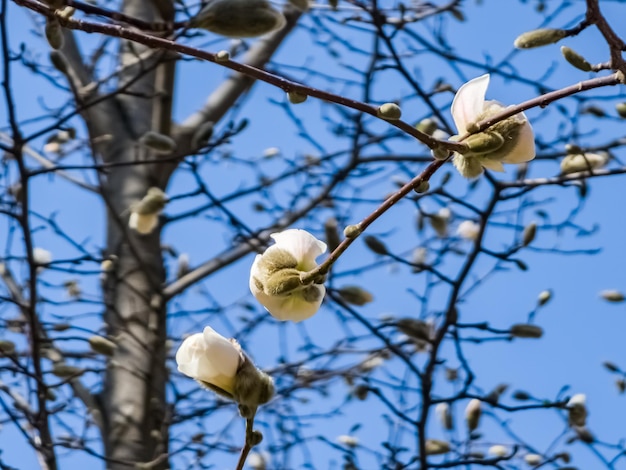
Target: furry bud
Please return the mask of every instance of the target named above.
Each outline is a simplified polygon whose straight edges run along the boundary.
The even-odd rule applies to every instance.
[[[298,104],[302,103],[306,101],[308,97],[308,95],[295,91],[291,91],[287,93],[288,96],[288,100],[293,104]]]
[[[93,335],[95,336],[90,337],[88,341],[91,348],[94,352],[107,356],[113,356],[118,346],[112,341],[106,338],[99,336]]]
[[[600,297],[609,302],[615,303],[619,303],[624,301],[625,300],[626,300],[625,296],[620,291],[614,290],[604,290],[600,292]]]
[[[190,26],[207,30],[228,37],[256,37],[282,28],[285,24],[286,20],[282,13],[277,10],[266,0],[210,0],[192,20]]]
[[[344,236],[347,238],[355,238],[361,234],[361,230],[360,226],[358,224],[354,225],[349,225],[345,227],[344,232]]]
[[[504,138],[499,133],[486,131],[477,134],[471,135],[463,142],[467,147],[471,153],[482,154],[496,151],[504,145]]]
[[[617,103],[615,107],[617,112],[620,117],[626,119],[626,102],[621,102],[623,103]]]
[[[449,442],[441,440],[435,439],[427,439],[425,442],[425,451],[426,455],[439,455],[448,453],[451,449]]]
[[[425,180],[423,182],[422,180],[414,190],[416,193],[421,194],[426,192],[430,190],[430,185],[429,181]]]
[[[522,244],[523,246],[527,246],[531,244],[534,240],[536,235],[537,228],[537,224],[534,222],[529,223],[524,229],[522,236]]]
[[[561,52],[563,56],[571,65],[580,70],[585,72],[589,72],[593,69],[591,64],[582,56],[572,49],[566,46],[561,46]]]
[[[84,369],[63,363],[55,363],[52,369],[52,374],[60,378],[71,378],[69,377],[75,378],[81,375],[85,372]]]
[[[538,297],[538,306],[542,306],[546,304],[551,300],[552,296],[552,291],[548,289],[541,292]]]
[[[512,337],[525,338],[541,338],[543,334],[543,329],[538,326],[530,324],[516,324],[510,327],[509,333]]]
[[[517,37],[514,43],[515,48],[524,49],[539,47],[555,43],[567,36],[567,31],[559,29],[549,29],[539,29],[526,32]]]
[[[13,354],[15,351],[15,343],[11,341],[7,340],[0,340],[0,356],[4,356]]]
[[[401,109],[397,104],[393,103],[385,103],[377,109],[377,116],[383,119],[388,120],[399,120],[402,114]]]
[[[364,236],[364,241],[367,247],[373,252],[380,255],[388,255],[389,252],[385,244],[376,237],[371,235]]]
[[[324,226],[326,243],[327,243],[329,251],[334,251],[338,247],[341,242],[338,231],[338,225],[337,221],[334,217],[330,217],[325,221]]]
[[[465,412],[466,423],[469,431],[471,432],[478,428],[482,412],[480,400],[476,399],[472,399],[467,406]]]
[[[373,295],[369,292],[362,288],[358,286],[345,286],[337,290],[337,292],[346,303],[359,306],[362,306],[373,301]]]
[[[220,50],[222,51],[217,52],[215,56],[215,58],[216,62],[221,63],[222,63],[226,62],[230,60],[230,54],[229,52],[225,50]]]

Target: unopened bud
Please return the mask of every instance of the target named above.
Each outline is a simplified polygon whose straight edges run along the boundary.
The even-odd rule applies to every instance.
[[[88,340],[90,346],[93,351],[100,354],[107,356],[113,356],[118,346],[112,341],[108,339],[101,336],[91,336]]]
[[[448,453],[451,449],[449,442],[441,440],[435,439],[427,439],[425,442],[425,451],[426,455],[439,455]]]
[[[435,411],[440,421],[443,428],[447,430],[453,430],[454,426],[452,415],[449,404],[445,403],[440,403],[436,406]]]
[[[62,48],[64,40],[63,30],[57,18],[54,17],[46,19],[45,34],[47,40],[50,46],[51,47],[56,50]]]
[[[586,402],[586,394],[576,394],[572,396],[567,405],[568,411],[568,423],[570,427],[576,426],[581,427],[585,426],[586,422],[587,415]]]
[[[522,244],[523,246],[527,246],[531,244],[535,238],[537,230],[537,224],[534,222],[529,223],[524,229],[522,236]]]
[[[397,104],[393,103],[386,103],[382,105],[377,109],[377,116],[383,119],[390,120],[399,120],[402,114],[401,109]]]
[[[431,149],[431,155],[432,155],[434,159],[443,161],[447,159],[450,155],[450,151],[448,149],[441,147],[438,146],[433,149]]]
[[[626,102],[622,102],[615,105],[616,109],[616,110],[619,116],[622,118],[626,119]]]
[[[465,412],[466,423],[469,431],[471,432],[478,428],[482,412],[480,400],[476,399],[472,399],[467,406]]]
[[[609,302],[615,303],[619,303],[622,302],[626,299],[624,295],[620,291],[614,290],[604,290],[600,292],[600,297]]]
[[[426,192],[430,190],[430,185],[429,181],[425,180],[423,182],[422,180],[414,190],[416,193],[421,194]]]
[[[506,446],[502,445],[493,445],[488,449],[488,453],[497,457],[504,457],[508,455],[508,450]]]
[[[158,153],[169,153],[175,151],[177,147],[175,140],[168,136],[154,131],[148,131],[138,140],[143,145]]]
[[[230,58],[230,54],[229,52],[225,50],[220,50],[222,51],[218,51],[215,55],[215,61],[219,63],[229,62]]]
[[[253,447],[261,443],[263,439],[263,435],[261,431],[257,430],[253,430],[250,437],[249,444],[252,448]]]
[[[344,232],[344,236],[347,238],[355,238],[361,234],[361,230],[360,226],[358,224],[354,225],[349,225],[345,227]]]
[[[369,393],[369,387],[365,385],[357,385],[359,386],[355,387],[352,393],[356,398],[362,401],[366,399]]]
[[[564,175],[593,170],[601,168],[606,165],[609,159],[609,155],[606,153],[594,153],[582,152],[577,153],[568,153],[563,159],[560,164],[561,172]]]
[[[586,72],[592,71],[592,65],[582,56],[572,49],[566,46],[561,46],[561,52],[564,57],[571,65],[580,70]]]
[[[284,269],[276,272],[269,276],[266,281],[263,289],[266,294],[270,295],[279,296],[288,294],[301,287],[302,287],[302,282],[300,276],[300,272],[296,269]]]
[[[537,454],[527,454],[524,458],[524,460],[528,465],[533,466],[537,466],[541,464],[542,460],[542,459],[541,455]]]
[[[551,300],[552,296],[552,291],[548,289],[541,292],[540,293],[538,297],[538,306],[542,306],[546,304]]]
[[[621,379],[617,379],[615,383],[619,393],[622,394],[626,391],[626,379],[620,378]]]
[[[339,235],[338,229],[338,225],[337,220],[333,217],[329,217],[324,224],[325,236],[327,245],[330,252],[334,251],[338,247],[341,242]]]
[[[555,43],[567,36],[567,31],[559,29],[539,29],[535,30],[529,31],[518,36],[514,42],[514,46],[520,49],[525,49],[539,47]]]
[[[84,369],[63,363],[55,363],[52,369],[52,374],[57,377],[62,378],[77,377],[81,375],[85,372]]]
[[[396,323],[396,327],[404,334],[413,339],[425,341],[429,341],[431,338],[431,334],[432,328],[430,324],[422,320],[410,318],[401,318]]]
[[[419,122],[415,127],[417,130],[428,135],[432,136],[432,135],[437,128],[437,123],[434,119],[426,118]]]
[[[613,372],[620,372],[620,370],[618,366],[613,363],[609,361],[604,361],[602,364],[608,371]]]
[[[362,288],[358,286],[345,286],[337,290],[338,293],[345,302],[353,305],[362,306],[373,301],[373,295],[369,292]]]
[[[389,252],[385,244],[376,237],[371,235],[364,236],[364,241],[368,248],[373,252],[380,255],[388,255]]]
[[[15,352],[15,343],[11,341],[7,340],[0,340],[0,355],[4,355],[4,356],[12,354]]]
[[[513,399],[520,401],[526,401],[532,398],[531,396],[528,392],[521,390],[516,390],[512,395]]]
[[[295,91],[291,91],[287,93],[289,102],[293,104],[298,104],[302,103],[306,101],[308,97],[308,95]]]
[[[68,323],[57,323],[53,325],[52,326],[53,331],[60,332],[66,331],[70,329],[71,327],[72,326]]]
[[[285,17],[266,0],[214,0],[207,3],[190,23],[191,27],[202,28],[227,37],[255,37],[282,28],[286,22]]]
[[[274,386],[272,378],[268,375],[256,368],[250,359],[246,355],[245,359],[237,371],[233,397],[239,404],[253,408],[257,407],[268,402],[274,394]]]
[[[505,142],[504,138],[499,133],[486,131],[477,134],[471,135],[463,142],[468,148],[471,153],[482,154],[493,152],[497,150],[503,146]]]
[[[525,338],[541,338],[543,335],[543,329],[538,326],[530,324],[516,324],[510,327],[509,332],[512,337]]]

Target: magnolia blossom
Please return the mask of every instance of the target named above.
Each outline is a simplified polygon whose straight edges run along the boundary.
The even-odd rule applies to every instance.
[[[606,153],[598,154],[600,153],[575,153],[566,155],[560,164],[562,174],[574,174],[576,173],[599,169],[605,166],[609,160],[609,155]]]
[[[447,403],[443,402],[436,405],[435,411],[440,421],[443,428],[447,430],[452,430],[454,426],[453,420],[451,412],[450,407]]]
[[[481,228],[480,224],[470,220],[466,220],[461,222],[457,228],[457,234],[461,237],[468,240],[476,240],[480,232],[480,228]]]
[[[535,148],[533,131],[524,113],[519,113],[495,124],[484,131],[472,135],[462,142],[469,146],[468,151],[462,154],[456,153],[453,161],[455,166],[463,176],[470,178],[478,177],[485,168],[500,172],[504,171],[502,163],[522,163],[532,160],[535,156]],[[495,101],[486,101],[485,97],[490,78],[489,73],[469,81],[458,89],[452,104],[451,111],[458,133],[457,138],[468,133],[476,123],[489,118],[505,110],[505,106]]]
[[[497,457],[505,457],[508,453],[509,452],[506,446],[502,445],[493,445],[488,449],[488,453]]]
[[[586,422],[587,415],[586,400],[586,395],[581,393],[573,395],[567,404],[568,412],[568,422],[570,426],[575,426],[580,427],[585,426]]]
[[[205,384],[215,391],[229,397],[233,396],[235,389],[236,376],[240,363],[244,358],[237,341],[226,339],[210,327],[205,327],[202,333],[193,334],[185,339],[176,353],[176,361],[180,372]]]
[[[310,271],[317,267],[316,258],[326,251],[326,244],[316,238],[308,232],[298,229],[290,229],[279,233],[272,234],[275,244],[271,246],[261,255],[257,255],[252,265],[249,284],[251,291],[256,298],[269,312],[274,317],[282,321],[290,320],[298,322],[312,316],[318,311],[325,295],[325,287],[321,284],[314,283],[309,285],[303,285],[300,279],[300,274]]]
[[[42,248],[34,247],[32,253],[33,261],[38,265],[47,265],[51,263],[53,259],[51,252]]]
[[[475,430],[479,425],[482,412],[481,401],[477,399],[472,399],[468,404],[465,410],[465,416],[468,429],[470,432]]]

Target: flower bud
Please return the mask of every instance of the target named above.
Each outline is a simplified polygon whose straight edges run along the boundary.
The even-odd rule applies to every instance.
[[[369,292],[362,288],[358,286],[345,286],[340,288],[337,292],[345,302],[353,305],[362,306],[373,301],[373,295]]]
[[[308,97],[308,95],[295,91],[291,91],[287,93],[289,102],[293,104],[298,104],[302,103],[306,101]]]
[[[252,447],[256,446],[261,443],[263,439],[263,435],[261,431],[257,430],[253,430],[250,437],[249,441],[249,445]]]
[[[509,451],[508,450],[506,446],[502,445],[492,445],[488,450],[488,454],[492,455],[496,457],[505,457],[507,456]]]
[[[45,31],[45,35],[48,42],[51,47],[56,50],[62,48],[64,41],[64,36],[63,29],[60,23],[56,17],[46,19]]]
[[[153,131],[148,131],[139,139],[139,143],[148,148],[158,153],[170,153],[175,151],[177,147],[176,141],[170,137],[166,135]]]
[[[425,451],[426,455],[441,455],[450,452],[451,448],[449,442],[441,440],[435,439],[427,439],[425,442]]]
[[[626,102],[622,102],[615,105],[616,109],[616,110],[619,116],[622,118],[626,119]]]
[[[281,296],[290,293],[299,288],[302,287],[302,282],[300,278],[300,272],[296,269],[282,269],[268,276],[264,284],[264,292],[271,296]]]
[[[518,390],[514,392],[512,396],[515,400],[524,401],[528,400],[532,398],[530,394],[522,390]]]
[[[609,302],[615,303],[619,303],[624,301],[625,300],[626,300],[625,296],[620,291],[614,290],[604,290],[600,292],[600,297]]]
[[[376,237],[371,235],[364,236],[364,241],[367,247],[373,252],[380,255],[388,255],[389,252],[385,244]]]
[[[457,230],[457,234],[462,238],[473,241],[477,239],[481,228],[480,224],[470,220],[466,220],[459,224]]]
[[[613,363],[609,361],[604,361],[602,364],[608,371],[613,372],[620,372],[620,370],[618,366]]]
[[[215,55],[215,61],[218,63],[224,63],[229,61],[230,59],[230,54],[229,52],[225,50],[220,50],[222,51],[218,51]]]
[[[541,338],[543,334],[543,329],[538,326],[530,324],[516,324],[510,327],[509,333],[512,337],[525,338]]]
[[[68,280],[63,283],[64,286],[66,290],[68,297],[76,299],[80,297],[82,293],[79,284],[77,280]]]
[[[329,251],[334,251],[338,247],[341,242],[340,237],[338,231],[338,225],[337,221],[334,217],[330,217],[324,222],[325,237],[326,241]]]
[[[224,36],[242,38],[260,36],[275,30],[281,29],[286,23],[285,17],[266,0],[212,0],[206,4],[190,22],[191,27],[205,29]]]
[[[531,244],[534,240],[536,235],[537,229],[537,224],[534,222],[532,222],[526,226],[523,231],[522,236],[522,246],[527,246]]]
[[[622,394],[626,391],[626,379],[622,378],[618,379],[617,379],[615,383],[619,393]]]
[[[353,448],[357,447],[359,443],[359,441],[356,437],[348,435],[341,435],[336,438],[337,442],[348,447]]]
[[[447,149],[443,147],[438,146],[432,149],[431,150],[431,155],[432,155],[434,159],[442,161],[447,159],[450,155],[450,151]],[[481,171],[482,173],[482,168]]]
[[[546,304],[551,300],[552,296],[552,292],[549,288],[548,290],[541,291],[538,297],[538,306],[542,306]]]
[[[344,232],[344,236],[347,238],[355,238],[361,234],[361,229],[358,223],[354,225],[349,225],[345,227]]]
[[[586,394],[577,394],[572,396],[567,404],[568,412],[568,423],[570,427],[576,426],[581,427],[585,426],[586,422],[587,415],[586,402]]]
[[[591,64],[582,56],[572,49],[566,46],[561,46],[561,52],[564,57],[571,65],[580,70],[585,72],[589,72],[593,69]]]
[[[539,47],[555,43],[567,36],[567,31],[559,29],[539,29],[535,30],[529,31],[518,36],[514,42],[514,47],[521,49],[525,49]]]
[[[524,458],[524,460],[528,465],[533,466],[537,466],[541,464],[542,460],[542,459],[541,455],[537,454],[527,454]]]
[[[467,157],[460,154],[455,154],[453,161],[455,167],[463,177],[470,179],[476,178],[483,173],[483,167],[479,159],[474,157]]]
[[[72,326],[68,323],[55,323],[52,327],[53,331],[60,332],[66,331],[70,329],[71,327]]]
[[[430,190],[430,185],[429,181],[425,180],[422,180],[414,190],[416,193],[421,194],[426,192]]]
[[[419,122],[415,127],[419,131],[425,134],[432,136],[438,126],[436,121],[430,118],[426,118]]]
[[[141,201],[136,203],[131,206],[131,214],[129,220],[129,227],[141,234],[150,234],[158,224],[159,214],[165,206],[168,201],[166,194],[160,189],[156,187],[150,187]]]
[[[63,363],[54,363],[51,373],[57,377],[62,378],[74,378],[78,377],[83,374],[85,370],[78,367],[73,366]]]
[[[69,68],[67,60],[63,54],[55,50],[50,53],[49,57],[52,64],[56,69],[62,73],[66,74]]]
[[[570,174],[587,171],[590,171],[601,168],[607,164],[609,157],[607,153],[586,153],[570,154],[566,155],[560,163],[561,173],[565,175]]]
[[[393,103],[385,103],[377,109],[377,116],[383,119],[390,120],[399,120],[402,114],[401,109],[397,104]]]
[[[471,153],[480,154],[494,152],[503,146],[505,141],[503,136],[496,132],[486,131],[471,135],[463,142]]]
[[[426,341],[431,341],[432,326],[428,323],[422,320],[411,318],[401,318],[396,323],[396,327],[403,333],[412,339]]]
[[[5,356],[10,355],[14,353],[16,348],[14,342],[7,340],[0,340],[0,356]]]
[[[49,251],[41,248],[35,247],[32,253],[33,262],[37,265],[41,267],[48,265],[52,262],[52,253]]]
[[[477,429],[479,425],[482,412],[480,400],[476,399],[472,399],[467,406],[465,412],[466,423],[468,428],[469,432],[471,432]]]
[[[108,339],[101,336],[91,336],[88,341],[91,348],[94,352],[107,356],[113,356],[118,346],[112,341]]]
[[[454,426],[451,410],[449,404],[444,402],[439,404],[435,407],[435,411],[441,423],[442,427],[446,430],[453,430]]]

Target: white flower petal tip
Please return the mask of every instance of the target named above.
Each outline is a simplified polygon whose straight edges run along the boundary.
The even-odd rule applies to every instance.
[[[185,339],[176,353],[176,361],[180,372],[194,379],[218,388],[232,397],[235,387],[235,377],[239,366],[243,358],[238,345],[220,335],[211,328],[207,326],[202,333],[193,334]]]
[[[281,232],[272,234],[275,244],[271,246],[261,255],[256,256],[251,269],[249,285],[252,293],[259,302],[278,320],[299,322],[311,317],[319,310],[325,294],[325,287],[321,284],[303,285],[300,280],[300,274],[310,271],[317,267],[316,258],[326,251],[326,244],[304,230],[296,229],[291,229]]]
[[[519,113],[495,124],[483,132],[475,133],[462,142],[469,147],[462,155],[457,153],[454,158],[454,164],[458,171],[466,178],[475,178],[479,176],[484,168],[500,172],[504,171],[503,163],[513,164],[528,162],[535,157],[534,133],[530,124],[524,113]],[[494,116],[506,109],[502,104],[492,101],[484,101],[489,81],[489,74],[471,80],[459,88],[452,103],[451,111],[459,136],[464,135],[472,130],[473,124]]]

